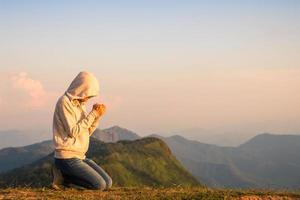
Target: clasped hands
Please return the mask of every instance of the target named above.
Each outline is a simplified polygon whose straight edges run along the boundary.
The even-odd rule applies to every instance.
[[[100,115],[98,116],[102,116],[105,112],[106,110],[106,106],[103,104],[99,104],[97,103],[93,105],[93,110],[94,110]]]

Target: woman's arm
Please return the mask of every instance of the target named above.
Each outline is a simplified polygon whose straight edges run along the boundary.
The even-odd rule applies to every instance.
[[[98,118],[97,116],[89,129],[89,135],[91,136],[95,130],[99,125],[100,119],[101,118],[99,115]]]
[[[81,131],[89,132],[89,128],[90,128],[92,124],[99,115],[99,113],[95,110],[93,109],[86,117],[81,120],[77,122],[75,116],[75,114],[73,110],[71,105],[67,102],[66,101],[62,101],[58,109],[60,118],[61,118],[63,125],[66,131],[70,137],[77,137],[79,133],[83,132]]]
[[[89,129],[89,135],[91,136],[95,130],[98,126],[99,125],[100,117],[104,114],[106,110],[106,106],[103,104],[95,104],[93,107],[93,109],[95,109],[101,114],[97,116]]]

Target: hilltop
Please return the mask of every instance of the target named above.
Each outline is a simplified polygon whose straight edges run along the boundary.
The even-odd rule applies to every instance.
[[[188,172],[172,154],[169,148],[162,140],[155,138],[145,138],[132,141],[120,141],[116,143],[105,143],[92,138],[90,143],[90,147],[87,156],[91,158],[107,171],[113,179],[113,185],[116,186],[178,186],[200,186],[199,182]],[[31,164],[10,171],[0,175],[0,187],[21,186],[42,187],[49,186],[51,179],[50,170],[53,159],[53,155],[51,154]]]

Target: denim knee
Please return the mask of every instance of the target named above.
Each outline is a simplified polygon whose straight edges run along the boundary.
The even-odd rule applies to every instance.
[[[107,181],[106,184],[107,189],[109,189],[112,185],[112,180],[109,176]]]
[[[105,189],[107,184],[106,183],[104,180],[99,180],[101,179],[98,180],[93,183],[92,184],[92,189],[97,190],[104,190]]]

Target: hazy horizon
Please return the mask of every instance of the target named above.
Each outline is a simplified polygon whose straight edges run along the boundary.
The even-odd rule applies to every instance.
[[[53,113],[56,101],[62,95],[76,75],[81,71],[86,70],[92,72],[100,80],[100,95],[89,103],[100,101],[107,105],[107,112],[100,124],[101,129],[116,125],[133,130],[142,135],[157,133],[167,134],[181,130],[196,129],[208,130],[209,134],[254,135],[265,132],[281,134],[300,134],[300,95],[299,91],[300,81],[300,44],[299,1],[255,1],[188,1],[181,2],[167,1],[153,1],[149,2],[129,1],[116,3],[96,1],[75,1],[71,4],[66,1],[0,1],[0,23],[1,27],[0,48],[0,130],[17,129],[46,129],[51,130]]]

